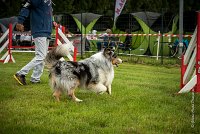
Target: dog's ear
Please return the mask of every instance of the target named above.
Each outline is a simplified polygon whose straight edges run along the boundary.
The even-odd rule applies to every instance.
[[[114,52],[111,48],[108,47],[104,49],[103,53],[105,57],[110,58],[113,56]]]

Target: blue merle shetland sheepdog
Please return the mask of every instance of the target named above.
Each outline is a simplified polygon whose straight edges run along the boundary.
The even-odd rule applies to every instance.
[[[122,60],[115,55],[113,50],[109,48],[106,48],[100,52],[97,53],[86,59],[77,62],[69,61],[63,61],[59,60],[61,57],[66,56],[66,49],[65,45],[60,45],[55,48],[48,53],[46,58],[45,61],[47,67],[48,67],[50,74],[49,73],[50,84],[53,90],[53,96],[57,99],[55,100],[60,101],[61,92],[62,93],[67,93],[69,97],[73,99],[74,101],[78,102],[82,101],[75,96],[74,92],[77,87],[81,87],[89,89],[96,92],[97,93],[102,93],[106,92],[111,95],[111,86],[114,76],[114,70],[113,66],[122,63]]]

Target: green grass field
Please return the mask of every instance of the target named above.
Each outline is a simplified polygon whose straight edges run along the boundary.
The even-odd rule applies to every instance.
[[[80,89],[76,90],[76,96],[81,99],[83,99],[83,102],[79,103],[74,102],[66,96],[62,96],[61,102],[56,102],[52,96],[52,92],[48,84],[48,73],[46,68],[41,79],[43,81],[39,84],[31,84],[29,80],[31,73],[27,76],[28,85],[24,86],[19,86],[13,78],[13,74],[28,62],[33,57],[34,53],[13,53],[14,57],[17,63],[4,64],[0,63],[0,134],[27,134],[36,133],[40,134],[45,133],[59,134],[63,133],[68,134],[128,134],[181,134],[200,133],[200,98],[199,94],[195,94],[194,104],[192,103],[193,97],[191,92],[186,94],[174,95],[179,91],[180,79],[180,67],[176,66],[165,66],[137,64],[132,64],[125,62],[115,69],[115,77],[112,86],[112,94],[111,96],[107,94],[98,95],[90,91]],[[191,122],[195,120],[195,124]]]

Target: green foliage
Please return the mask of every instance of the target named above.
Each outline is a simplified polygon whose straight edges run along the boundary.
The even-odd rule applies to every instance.
[[[103,0],[98,0],[98,2],[94,2],[93,0],[54,0],[55,6],[53,6],[54,12],[57,13],[75,13],[83,11],[86,12],[97,12],[101,14],[109,14],[113,15],[115,6],[115,1]],[[162,8],[167,9],[169,9],[171,12],[178,13],[179,7],[179,0],[127,0],[127,2],[123,11],[124,13],[143,10],[150,11],[161,12]],[[1,0],[0,3],[0,9],[1,15],[0,13],[0,18],[5,17],[15,16],[18,15],[20,9],[21,3],[22,0],[11,0],[7,1],[5,0]],[[199,10],[200,5],[200,1],[198,0],[184,0],[184,11],[190,10],[195,11]]]
[[[14,57],[17,63],[0,64],[0,119],[0,134],[35,134],[39,133],[58,134],[63,133],[82,134],[92,134],[96,133],[101,134],[128,134],[126,133],[135,134],[188,134],[193,133],[198,134],[200,129],[200,106],[198,102],[200,102],[199,94],[195,94],[195,124],[194,128],[191,127],[192,115],[191,108],[192,110],[192,93],[190,93],[179,95],[173,95],[179,91],[180,72],[180,68],[175,66],[169,66],[167,67],[124,63],[115,68],[115,77],[112,86],[112,95],[110,96],[107,94],[98,95],[92,92],[82,89],[76,90],[76,94],[80,99],[84,99],[82,103],[76,103],[72,101],[67,97],[63,95],[60,103],[56,102],[52,96],[52,92],[48,84],[48,72],[45,68],[40,84],[31,84],[29,80],[31,73],[27,77],[28,86],[21,86],[16,83],[13,78],[13,74],[33,58],[34,53],[14,53]]]
[[[54,12],[58,12],[59,14],[59,12],[64,13],[62,12],[67,12],[71,11],[76,10],[74,6],[73,5],[74,0],[63,0],[65,1],[61,0],[58,0],[54,1],[55,5],[53,5],[53,10]]]

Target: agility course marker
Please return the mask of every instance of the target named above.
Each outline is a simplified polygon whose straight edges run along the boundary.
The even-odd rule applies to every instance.
[[[3,62],[4,64],[12,61],[13,62],[15,63],[15,61],[12,55],[12,50],[11,52],[12,44],[12,24],[9,24],[9,28],[3,35],[0,39],[0,44],[8,35],[8,39],[7,40],[0,49],[0,54],[7,46],[8,48],[8,49],[6,53],[1,57],[0,62]]]
[[[192,74],[192,70],[194,69],[196,61],[195,62],[196,54],[197,54],[196,51],[197,50],[196,47],[196,38],[197,29],[195,29],[195,31],[191,40],[189,44],[189,46],[185,54],[185,55],[182,56],[181,74],[181,90],[177,93],[184,93],[188,92],[192,89],[193,89],[196,84],[196,73],[190,81],[190,78]]]
[[[15,63],[15,61],[12,55],[12,50],[10,49],[17,48],[35,48],[34,46],[28,47],[12,46],[12,39],[14,34],[13,33],[12,28],[12,24],[9,24],[9,29],[4,33],[0,39],[0,44],[7,36],[8,40],[5,41],[5,42],[0,49],[0,54],[7,46],[8,50],[2,57],[1,56],[0,62],[6,63],[11,62],[11,61]],[[67,44],[66,47],[67,45],[67,56],[71,61],[75,61],[76,60],[77,48],[72,45],[72,42],[69,41],[63,32],[65,31],[65,27],[61,26],[62,30],[62,32],[60,28],[56,27],[56,45]],[[75,52],[74,53],[74,57],[71,56],[69,51]],[[23,51],[13,51],[16,52],[25,52]],[[21,35],[18,31],[17,35]],[[31,35],[30,33],[26,33],[27,35]],[[62,43],[59,39],[59,38],[62,39]],[[27,52],[33,52],[31,51],[24,51]]]
[[[189,46],[185,54],[185,55],[182,56],[181,76],[181,90],[177,93],[185,93],[191,91],[191,90],[195,92],[196,92],[200,93],[200,12],[198,12],[197,15],[197,28],[196,28],[191,40],[189,44]],[[195,70],[193,74],[192,76],[192,73],[193,70]],[[195,90],[192,90],[193,88]],[[195,67],[196,65],[196,69]]]
[[[65,27],[61,26],[61,28],[59,28],[60,26],[59,24],[56,28],[56,42],[55,40],[56,44],[57,45],[68,44],[66,45],[67,47],[68,52],[65,53],[67,53],[67,57],[68,57],[70,61],[76,61],[77,48],[73,46],[72,42],[70,42],[63,32],[65,32]],[[74,56],[74,57],[71,56],[70,51],[73,52]],[[61,38],[63,41],[62,43],[60,40]]]
[[[159,35],[157,39],[158,43],[157,48],[157,54],[156,58],[158,61],[159,53],[160,47],[159,49],[160,45],[160,39],[161,35],[160,37],[160,32],[159,30]]]
[[[198,20],[197,27],[198,27],[197,30],[198,28],[197,35],[197,50],[196,65],[196,71],[197,79],[196,92],[200,92],[200,12],[198,12],[197,22]]]

